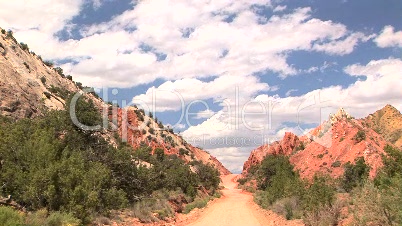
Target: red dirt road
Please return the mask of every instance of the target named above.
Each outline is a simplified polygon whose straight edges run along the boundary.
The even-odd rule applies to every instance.
[[[282,217],[270,211],[263,210],[256,205],[253,201],[253,196],[249,193],[245,192],[240,189],[236,189],[237,185],[236,178],[238,175],[232,175],[222,176],[223,186],[226,188],[222,190],[223,197],[212,202],[206,209],[202,211],[197,219],[186,225],[195,226],[241,226],[248,225],[246,226],[273,225],[286,225],[293,226],[304,225],[299,221],[287,221]]]

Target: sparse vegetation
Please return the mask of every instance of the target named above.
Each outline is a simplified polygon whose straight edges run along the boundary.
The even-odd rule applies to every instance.
[[[49,99],[51,98],[51,94],[48,92],[44,92],[44,94],[48,100]]]
[[[44,64],[49,67],[53,67],[54,65],[54,63],[50,61],[43,61]]]
[[[196,208],[204,208],[207,204],[210,199],[208,198],[204,198],[206,199],[195,199],[194,202],[190,203],[185,206],[184,213],[188,213],[192,210]]]
[[[25,67],[29,70],[30,70],[30,66],[25,62],[23,63]]]
[[[356,160],[355,164],[352,164],[349,162],[344,165],[345,170],[342,178],[341,187],[347,192],[349,192],[354,188],[358,186],[362,186],[367,179],[369,174],[370,168],[365,162],[364,158],[362,157],[361,157]]]
[[[360,130],[359,130],[356,134],[353,139],[357,142],[355,143],[358,143],[366,139],[366,135],[364,131]]]
[[[181,156],[185,155],[189,155],[189,151],[187,149],[181,148],[179,150],[179,155],[183,155]]]
[[[65,76],[63,72],[63,69],[59,67],[57,67],[53,69],[60,75],[60,76],[64,78]]]
[[[198,188],[212,193],[218,188],[219,180],[219,174],[212,166],[203,164],[199,162],[195,163],[196,172],[192,172],[189,165],[175,156],[166,155],[161,151],[156,151],[155,155],[151,155],[150,147],[142,146],[133,153],[131,148],[120,142],[116,149],[94,131],[88,131],[72,123],[69,116],[70,98],[66,98],[66,110],[48,112],[43,117],[13,121],[0,117],[0,144],[1,167],[0,182],[3,186],[0,195],[4,197],[11,195],[14,201],[22,204],[28,209],[32,211],[32,215],[28,216],[30,222],[40,222],[36,225],[75,225],[78,218],[83,225],[91,222],[93,216],[106,215],[111,211],[134,206],[139,203],[154,198],[153,193],[158,190],[175,191],[180,187],[181,194],[189,197],[189,201],[196,197]],[[99,125],[102,120],[101,115],[90,99],[80,98],[76,106],[76,113],[78,121],[89,126]],[[168,209],[164,208],[153,213],[162,218],[171,215]],[[152,167],[138,166],[133,162],[149,162]],[[50,212],[45,213],[46,219],[41,218],[43,208]],[[11,219],[12,211],[5,219]],[[4,220],[0,225],[7,225]],[[24,216],[21,223],[25,224]]]
[[[4,34],[6,34],[6,30],[2,29],[1,28],[1,33]]]
[[[24,51],[25,51],[29,52],[29,48],[27,44],[21,42],[20,45],[21,49]]]
[[[342,165],[341,161],[338,160],[334,162],[331,164],[331,167],[340,167]]]
[[[44,86],[46,83],[46,78],[45,77],[41,77],[40,80]]]

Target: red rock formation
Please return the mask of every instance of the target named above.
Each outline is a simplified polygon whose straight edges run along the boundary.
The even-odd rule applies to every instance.
[[[230,171],[225,168],[215,157],[204,151],[189,144],[181,137],[166,129],[160,129],[158,124],[154,119],[147,116],[136,108],[134,107],[130,107],[126,109],[117,109],[117,116],[113,117],[113,111],[109,112],[109,120],[117,122],[118,132],[120,138],[129,144],[135,149],[139,148],[142,143],[152,148],[152,152],[159,148],[165,151],[163,152],[168,155],[175,155],[187,162],[194,160],[199,160],[206,164],[210,163],[221,172],[220,173],[224,175],[230,174]],[[188,152],[188,154],[184,154],[180,153],[180,149]],[[140,121],[137,114],[141,114],[143,121]],[[150,132],[152,127],[153,133]]]
[[[380,135],[360,121],[352,118],[342,110],[334,116],[331,116],[330,120],[313,130],[307,135],[299,138],[293,134],[287,132],[283,139],[268,145],[264,145],[251,152],[249,159],[245,162],[242,175],[246,175],[251,166],[255,165],[260,163],[267,154],[283,154],[290,157],[290,161],[300,173],[301,177],[310,179],[318,172],[328,174],[335,178],[341,176],[344,170],[343,165],[348,162],[353,162],[359,157],[363,157],[368,165],[371,167],[370,173],[370,177],[374,177],[382,164],[381,154],[385,154],[384,147],[389,143]],[[356,137],[359,131],[365,134],[365,139],[359,141]],[[302,141],[304,145],[300,145]]]

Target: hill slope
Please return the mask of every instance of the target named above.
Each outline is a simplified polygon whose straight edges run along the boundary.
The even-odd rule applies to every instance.
[[[361,120],[368,126],[380,134],[389,142],[393,144],[399,148],[402,148],[402,114],[394,107],[390,105],[386,105],[383,109],[379,110],[363,119]]]
[[[27,45],[17,42],[11,33],[0,34],[0,115],[10,117],[15,119],[30,118],[40,116],[44,111],[52,109],[57,110],[65,109],[65,104],[67,96],[71,93],[79,92],[83,88],[81,84],[73,82],[71,76],[64,75],[61,68],[55,68],[48,62],[44,62],[41,57],[30,51]],[[124,109],[116,108],[103,102],[95,93],[88,93],[84,96],[92,100],[105,117],[109,118],[111,122],[116,122],[114,127],[101,130],[102,135],[115,143],[114,134],[117,132],[122,139],[130,144],[134,149],[139,147],[142,144],[152,147],[153,151],[157,148],[162,148],[166,154],[173,154],[189,162],[193,160],[197,160],[214,165],[222,174],[228,174],[230,173],[217,159],[206,152],[189,144],[171,130],[165,127],[155,119],[146,115],[143,111],[135,107],[129,107]]]
[[[381,155],[384,154],[384,146],[389,143],[380,135],[360,120],[354,119],[341,108],[336,115],[330,116],[331,118],[305,136],[299,137],[291,133],[286,133],[282,140],[269,144],[264,145],[252,151],[248,159],[244,164],[242,175],[246,175],[251,167],[260,163],[266,155],[283,154],[290,157],[290,161],[300,173],[303,178],[312,178],[315,173],[319,172],[328,174],[334,177],[340,177],[343,173],[343,165],[348,162],[354,162],[356,158],[363,157],[368,165],[371,167],[370,176],[374,177],[379,169],[382,165]]]

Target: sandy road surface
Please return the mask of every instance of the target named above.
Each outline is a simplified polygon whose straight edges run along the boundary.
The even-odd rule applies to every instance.
[[[205,209],[195,221],[185,225],[196,226],[248,226],[271,225],[304,225],[300,222],[292,221],[287,221],[281,217],[271,212],[268,212],[260,209],[253,201],[252,195],[239,189],[236,189],[237,183],[235,180],[237,176],[232,174],[222,177],[223,185],[226,188],[222,190],[223,194],[223,197],[217,200]]]

